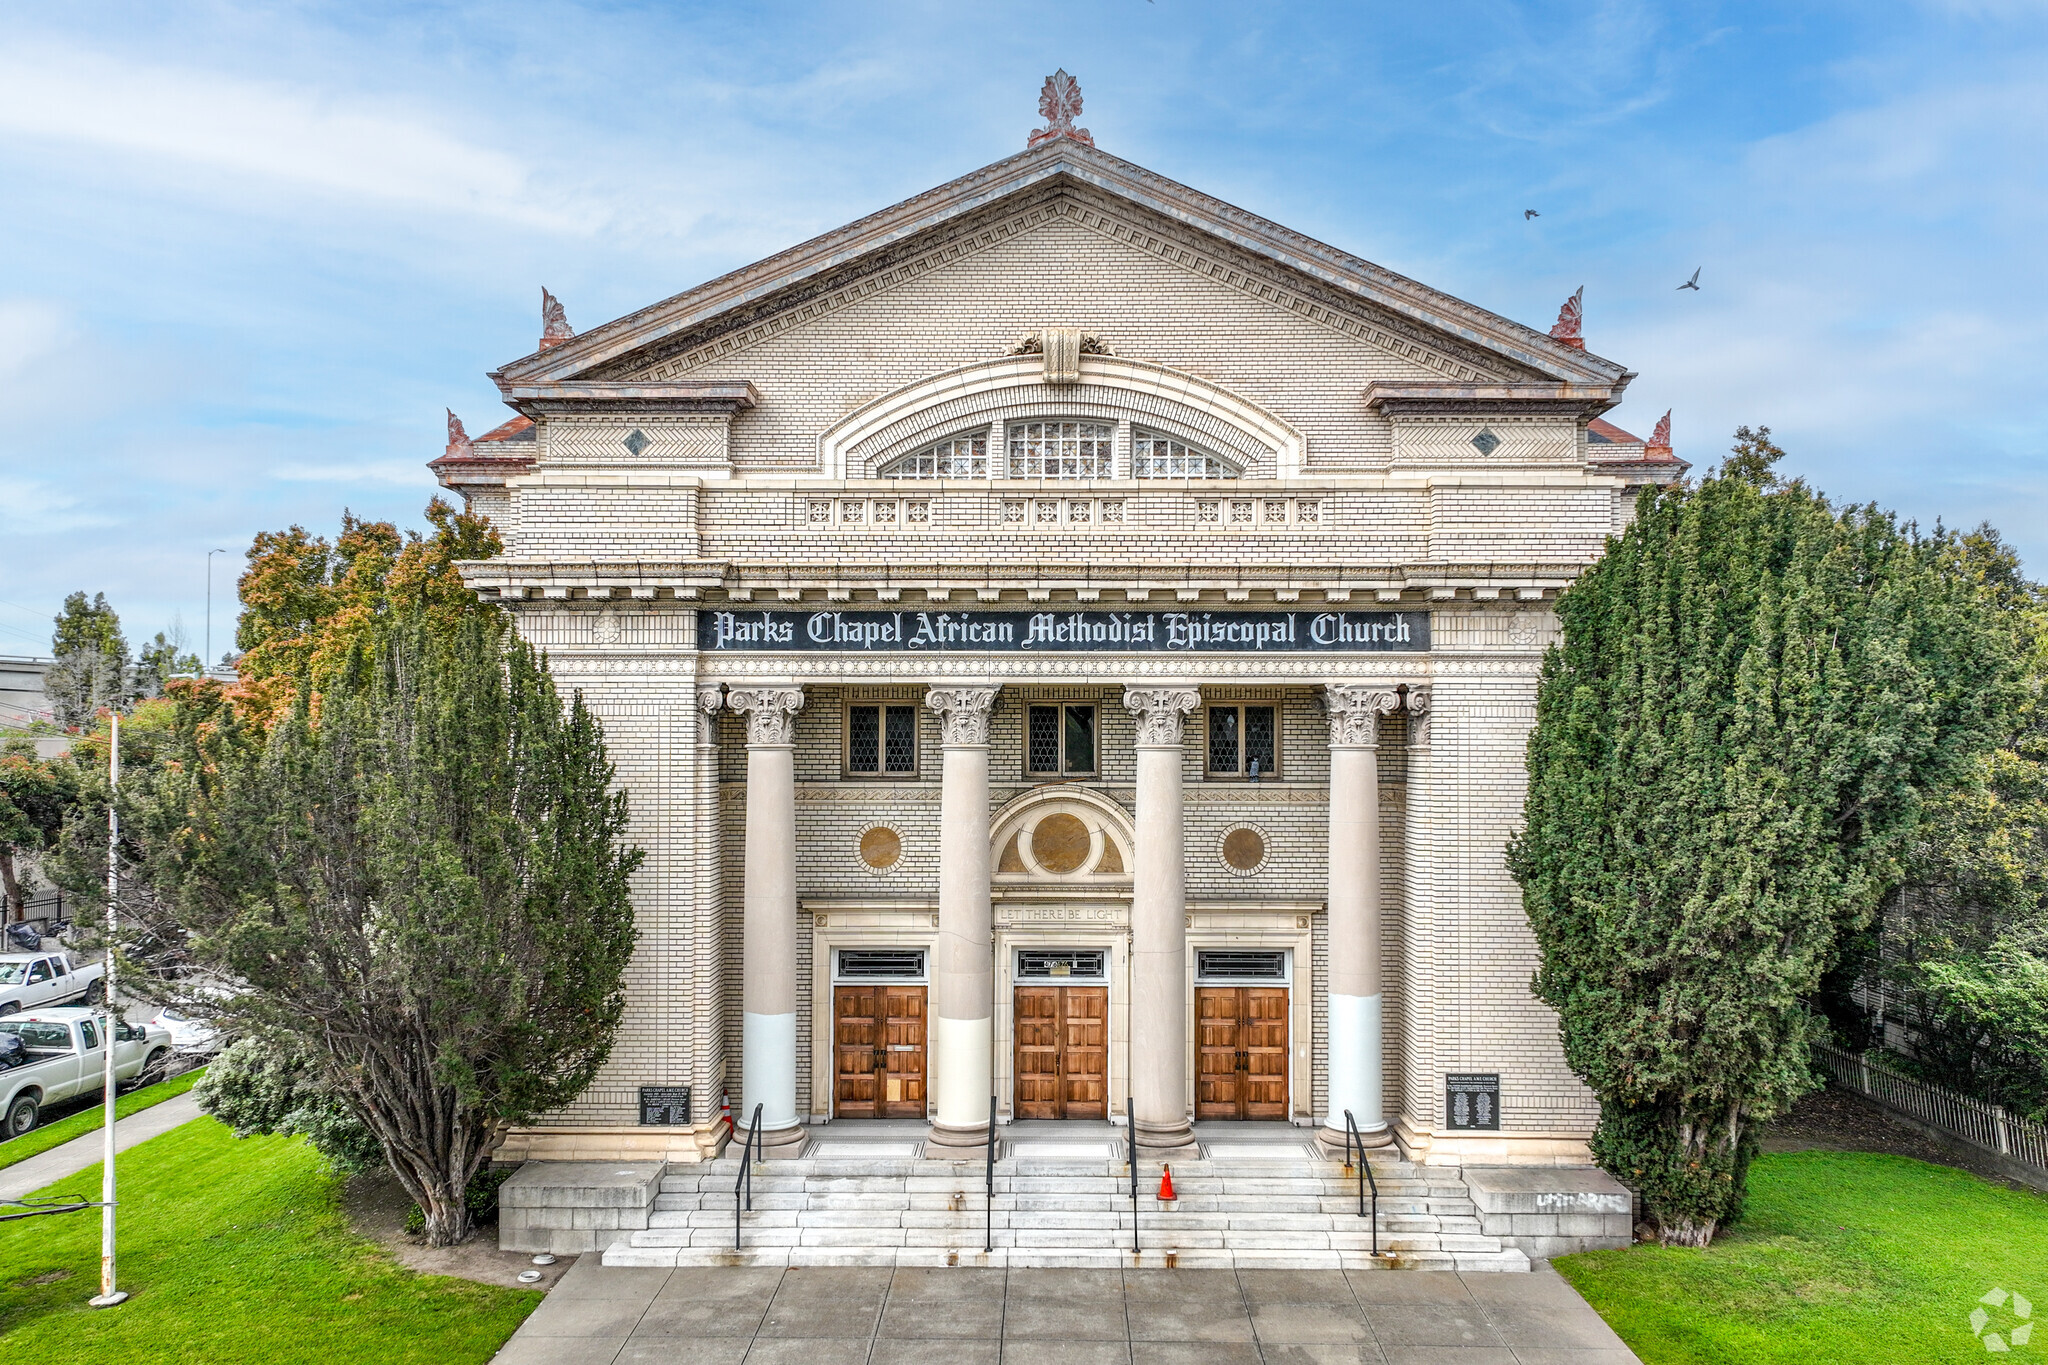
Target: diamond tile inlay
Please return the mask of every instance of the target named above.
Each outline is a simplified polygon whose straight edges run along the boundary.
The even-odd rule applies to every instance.
[[[622,443],[634,457],[638,457],[653,441],[640,430],[636,428],[623,438]]]
[[[1480,433],[1472,439],[1471,444],[1479,450],[1482,455],[1489,455],[1501,444],[1500,439],[1488,429],[1483,429]]]

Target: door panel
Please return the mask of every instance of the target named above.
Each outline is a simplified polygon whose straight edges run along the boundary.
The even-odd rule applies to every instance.
[[[836,986],[834,993],[835,1116],[841,1117],[923,1117],[926,1111],[925,987],[894,985]]]
[[[1019,1119],[1107,1118],[1107,987],[1019,986],[1014,995],[1015,1063],[1014,1114]]]
[[[1284,1119],[1288,1117],[1288,991],[1284,988],[1198,987],[1196,993],[1198,1063],[1196,1082],[1196,1117],[1200,1119]]]

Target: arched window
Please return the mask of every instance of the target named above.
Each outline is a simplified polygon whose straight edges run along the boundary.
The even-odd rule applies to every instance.
[[[1008,430],[1008,477],[1015,478],[1076,479],[1110,478],[1112,471],[1112,428],[1106,424],[1078,421],[1029,421],[1012,424]]]
[[[1133,476],[1139,478],[1175,478],[1218,479],[1239,477],[1240,470],[1222,459],[1162,433],[1138,429],[1133,430]]]
[[[957,436],[891,462],[878,471],[879,477],[911,479],[984,478],[989,476],[986,435]]]

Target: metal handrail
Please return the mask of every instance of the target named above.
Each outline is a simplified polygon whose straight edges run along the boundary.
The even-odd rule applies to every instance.
[[[747,1137],[742,1145],[740,1173],[736,1176],[734,1188],[735,1206],[735,1251],[741,1249],[741,1192],[744,1185],[746,1210],[751,1211],[751,1189],[752,1157],[755,1152],[765,1152],[764,1139],[761,1134],[761,1124],[764,1108],[764,1103],[757,1103]]]
[[[992,1252],[992,1214],[993,1208],[997,1105],[997,1097],[992,1094],[990,1103],[985,1182],[985,1252]]]
[[[1350,1164],[1352,1147],[1355,1141],[1357,1149],[1359,1216],[1366,1217],[1366,1186],[1371,1185],[1371,1255],[1379,1257],[1377,1208],[1378,1194],[1376,1180],[1372,1174],[1361,1135],[1350,1110],[1345,1108],[1344,1115],[1347,1130],[1345,1154],[1347,1166]]]
[[[1131,1181],[1133,1248],[1134,1255],[1140,1252],[1139,1237],[1138,1149],[1136,1138],[1134,1098],[1127,1094],[1126,1120],[1129,1166]]]

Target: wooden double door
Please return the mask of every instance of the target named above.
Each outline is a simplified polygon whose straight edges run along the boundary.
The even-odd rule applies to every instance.
[[[924,1117],[926,1113],[926,1019],[927,987],[920,985],[838,985],[834,990],[835,1116],[845,1118]]]
[[[1197,1038],[1196,1119],[1288,1119],[1289,993],[1285,987],[1198,987],[1196,991]]]
[[[1019,1119],[1108,1118],[1107,1077],[1107,986],[1017,986],[1014,997],[1015,1077],[1014,1114]]]

